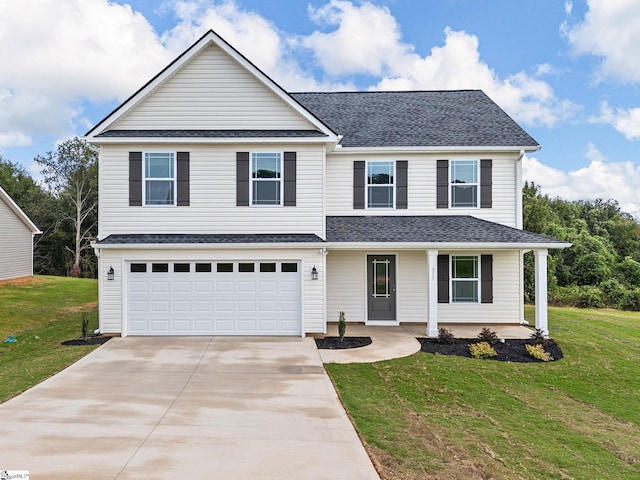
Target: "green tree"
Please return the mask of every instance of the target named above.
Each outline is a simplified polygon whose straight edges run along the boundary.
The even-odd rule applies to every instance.
[[[70,244],[64,246],[71,256],[72,268],[71,274],[78,277],[81,273],[81,265],[84,257],[86,265],[90,265],[94,263],[90,247],[90,239],[97,234],[97,205],[98,157],[97,150],[85,141],[76,137],[58,145],[56,152],[50,152],[45,156],[38,156],[34,159],[41,167],[45,183],[53,194],[60,202],[63,214],[62,221],[71,228],[72,238]]]

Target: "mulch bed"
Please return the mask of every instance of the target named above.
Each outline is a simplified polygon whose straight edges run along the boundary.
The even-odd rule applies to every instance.
[[[80,338],[61,342],[62,346],[72,346],[101,345],[105,343],[113,337],[105,335],[103,336],[91,336],[84,339]]]
[[[340,342],[339,337],[325,337],[315,339],[316,344],[318,349],[330,349],[334,350],[343,349],[349,349],[363,347],[371,344],[372,342],[371,337],[344,337],[343,342]]]
[[[539,363],[543,362],[530,356],[527,351],[525,345],[528,344],[532,345],[533,341],[526,339],[508,339],[503,343],[499,342],[493,345],[495,350],[498,355],[489,359],[493,360],[511,362],[530,363],[528,362]],[[469,349],[469,344],[478,342],[478,338],[466,339],[457,338],[450,344],[439,343],[436,338],[419,338],[417,339],[421,344],[421,352],[446,355],[453,355],[472,358]],[[544,340],[543,346],[545,351],[551,354],[553,361],[557,361],[563,358],[563,353],[561,349],[553,339]]]

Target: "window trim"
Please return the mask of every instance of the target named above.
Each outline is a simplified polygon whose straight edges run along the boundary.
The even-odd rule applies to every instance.
[[[365,193],[364,205],[366,210],[370,210],[377,211],[382,210],[396,210],[396,188],[397,184],[396,171],[397,160],[366,160],[365,163],[364,179]],[[375,163],[392,163],[392,175],[393,183],[384,185],[369,184],[369,165]],[[392,186],[392,207],[371,207],[369,201],[369,190],[371,187],[375,188],[384,186],[387,187]]]
[[[480,304],[482,299],[482,294],[481,287],[482,289],[481,255],[477,254],[466,254],[462,253],[455,255],[449,254],[449,304],[462,304],[473,305]],[[454,272],[453,266],[454,262],[454,259],[459,257],[471,257],[475,259],[477,274],[476,278],[454,278],[453,274]],[[474,301],[464,301],[454,300],[454,282],[474,282],[477,286],[476,297],[478,298]]]
[[[249,151],[249,206],[259,208],[278,208],[284,206],[284,152],[280,150],[262,150],[258,151]],[[280,177],[276,180],[279,182],[280,192],[280,200],[279,204],[255,204],[253,198],[254,182],[267,181],[275,181],[272,179],[267,180],[265,179],[257,179],[253,178],[253,168],[254,154],[278,154],[280,163]]]
[[[177,151],[159,150],[148,150],[142,152],[142,207],[161,208],[171,208],[177,206],[177,187],[178,189],[177,180]],[[172,180],[173,186],[173,202],[170,204],[148,204],[146,198],[147,180],[166,181],[170,181],[166,178],[146,178],[146,164],[147,154],[171,154],[173,158],[173,176]]]
[[[479,209],[481,200],[481,180],[480,159],[472,158],[457,158],[455,159],[449,159],[448,168],[448,200],[449,208],[456,209]],[[452,182],[453,168],[453,164],[457,162],[469,162],[471,161],[475,162],[476,178],[476,182],[474,183],[457,184]],[[453,186],[467,185],[476,187],[475,206],[457,206],[453,204]]]

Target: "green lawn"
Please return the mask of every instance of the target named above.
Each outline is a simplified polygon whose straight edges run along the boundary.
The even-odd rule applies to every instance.
[[[587,310],[551,308],[549,312],[550,330],[566,356],[558,362],[520,364],[418,353],[411,357],[372,364],[326,365],[342,400],[384,478],[419,479],[640,479],[640,314],[607,310]],[[527,318],[533,315],[527,308]]]
[[[85,315],[89,318],[91,332],[97,327],[97,280],[81,279],[35,276],[32,282],[0,286],[0,350],[0,403],[49,377],[77,360],[96,347],[92,346],[64,347],[59,342],[80,337],[82,320]],[[1,342],[10,335],[17,336],[17,343],[7,343]]]

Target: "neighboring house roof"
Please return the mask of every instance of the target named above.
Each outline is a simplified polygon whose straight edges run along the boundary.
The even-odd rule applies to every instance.
[[[473,147],[516,147],[528,150],[537,150],[540,145],[481,90],[460,90],[456,91],[425,91],[294,93],[290,95],[334,131],[343,137],[340,143],[343,147],[448,147],[454,146]]]
[[[328,243],[407,243],[503,245],[513,248],[514,244],[533,247],[562,248],[569,247],[569,243],[467,215],[461,216],[445,215],[447,216],[328,216],[326,226]]]
[[[40,234],[42,233],[39,229],[29,218],[23,211],[15,202],[7,192],[0,186],[0,200],[4,201],[7,205],[24,224],[30,229],[33,234]]]
[[[172,138],[176,137],[187,138],[273,138],[271,137],[284,138],[315,137],[327,137],[326,134],[316,130],[108,130],[96,136],[99,137],[112,137],[137,138],[141,137],[150,138]]]
[[[248,244],[255,243],[262,244],[285,243],[309,243],[324,242],[321,238],[314,234],[112,234],[97,242],[99,246],[110,245],[140,245],[161,244],[165,245],[170,244]]]

